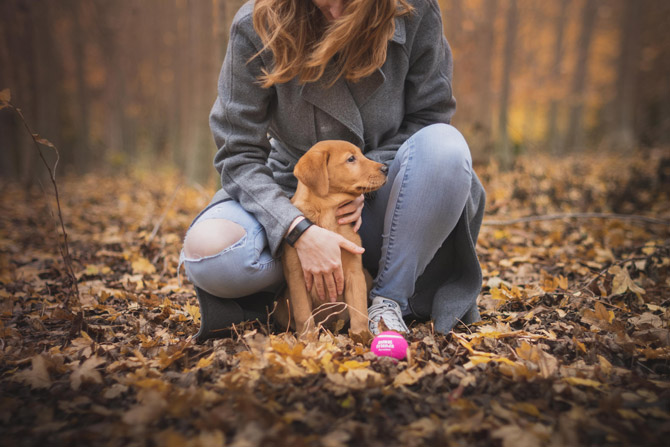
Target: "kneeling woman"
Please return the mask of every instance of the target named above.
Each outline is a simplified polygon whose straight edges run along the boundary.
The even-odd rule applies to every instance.
[[[485,193],[473,169],[469,149],[462,135],[449,124],[455,108],[451,82],[453,66],[450,49],[442,31],[441,14],[436,0],[258,0],[245,4],[235,16],[210,121],[218,151],[214,160],[223,185],[207,208],[197,216],[186,235],[181,257],[188,276],[195,285],[201,309],[200,341],[217,335],[218,330],[251,318],[265,319],[265,306],[284,282],[278,251],[284,238],[291,233],[305,273],[324,300],[335,297],[342,280],[340,249],[363,253],[364,264],[374,277],[369,312],[371,333],[377,334],[381,317],[389,328],[406,333],[404,318],[432,318],[438,331],[447,332],[459,321],[470,323],[480,319],[476,304],[481,284],[481,272],[474,248],[484,210]],[[363,247],[352,246],[333,232],[312,225],[300,234],[302,214],[289,202],[297,183],[292,173],[295,163],[312,145],[321,140],[346,140],[360,147],[367,157],[389,165],[388,183],[373,195],[356,200],[339,208],[341,225],[354,225],[362,237]]]

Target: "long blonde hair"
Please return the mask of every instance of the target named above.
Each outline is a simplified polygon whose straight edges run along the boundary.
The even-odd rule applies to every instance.
[[[297,78],[300,83],[314,82],[322,77],[330,60],[336,60],[338,70],[333,79],[327,79],[331,84],[341,77],[354,82],[371,74],[385,63],[387,46],[395,31],[395,18],[409,14],[413,9],[407,0],[347,0],[342,16],[329,23],[311,0],[256,0],[253,13],[253,25],[265,46],[261,51],[269,49],[274,56],[274,65],[259,78],[261,85],[267,87]]]

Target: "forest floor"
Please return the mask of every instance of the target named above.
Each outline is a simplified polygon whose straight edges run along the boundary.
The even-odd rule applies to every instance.
[[[60,180],[60,194],[80,297],[67,300],[71,288],[58,247],[52,192],[26,192],[14,183],[0,182],[0,428],[2,444],[16,446],[214,446],[491,446],[666,445],[670,435],[670,151],[661,150],[625,156],[522,157],[511,172],[500,172],[494,165],[477,168],[488,193],[487,213],[477,246],[484,277],[479,303],[483,321],[445,335],[434,332],[430,324],[414,324],[409,335],[411,358],[398,362],[376,356],[344,334],[324,333],[304,341],[260,323],[239,326],[230,337],[197,345],[192,339],[199,326],[199,309],[191,284],[177,280],[178,253],[186,227],[211,196],[212,189],[188,186],[177,175],[142,172],[115,177],[94,175]],[[539,221],[499,222],[525,216],[545,216]],[[597,218],[582,213],[610,213]],[[572,217],[549,219],[560,212]]]

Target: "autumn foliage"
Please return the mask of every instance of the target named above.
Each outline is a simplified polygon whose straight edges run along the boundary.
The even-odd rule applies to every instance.
[[[172,172],[135,172],[113,177],[93,174],[60,180],[61,198],[81,300],[64,305],[72,288],[58,252],[52,195],[37,189],[27,192],[14,183],[1,183],[0,208],[0,425],[5,445],[151,445],[234,446],[461,445],[543,446],[564,445],[659,445],[670,433],[670,334],[668,330],[670,285],[670,158],[667,150],[630,157],[521,158],[511,172],[499,172],[495,165],[477,168],[488,193],[488,210],[478,249],[485,276],[479,303],[484,321],[445,335],[435,333],[429,323],[413,324],[409,336],[411,356],[406,362],[376,357],[345,334],[323,333],[299,342],[294,335],[259,323],[235,327],[228,338],[197,345],[191,340],[199,325],[199,311],[191,284],[177,274],[178,252],[189,221],[209,201],[212,189],[186,185]],[[513,218],[544,215],[541,221],[510,223]],[[546,218],[559,213],[580,217]]]

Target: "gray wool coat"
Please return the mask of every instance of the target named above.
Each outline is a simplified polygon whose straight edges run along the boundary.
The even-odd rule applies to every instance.
[[[215,194],[212,203],[233,198],[254,215],[265,229],[272,254],[278,255],[283,238],[291,222],[302,213],[289,202],[298,182],[292,173],[295,162],[317,141],[328,139],[346,140],[360,147],[369,158],[382,162],[391,161],[401,144],[419,129],[433,123],[449,123],[455,109],[451,83],[453,69],[451,52],[442,30],[441,14],[436,0],[410,0],[415,9],[411,15],[396,19],[395,32],[388,45],[387,58],[383,66],[370,76],[354,84],[341,79],[328,88],[328,69],[323,80],[302,85],[295,80],[263,89],[256,81],[263,70],[272,66],[272,55],[268,50],[253,58],[264,47],[252,24],[253,1],[246,3],[237,13],[232,24],[230,38],[218,85],[218,96],[210,114],[210,124],[218,150],[214,160],[215,167],[221,175],[222,189]],[[475,250],[475,245],[484,212],[485,193],[476,175],[472,179],[470,196],[457,226],[417,283],[417,293],[409,299],[412,310],[419,317],[432,318],[438,331],[447,332],[460,320],[468,323],[479,319],[476,300],[481,288],[482,276]]]

